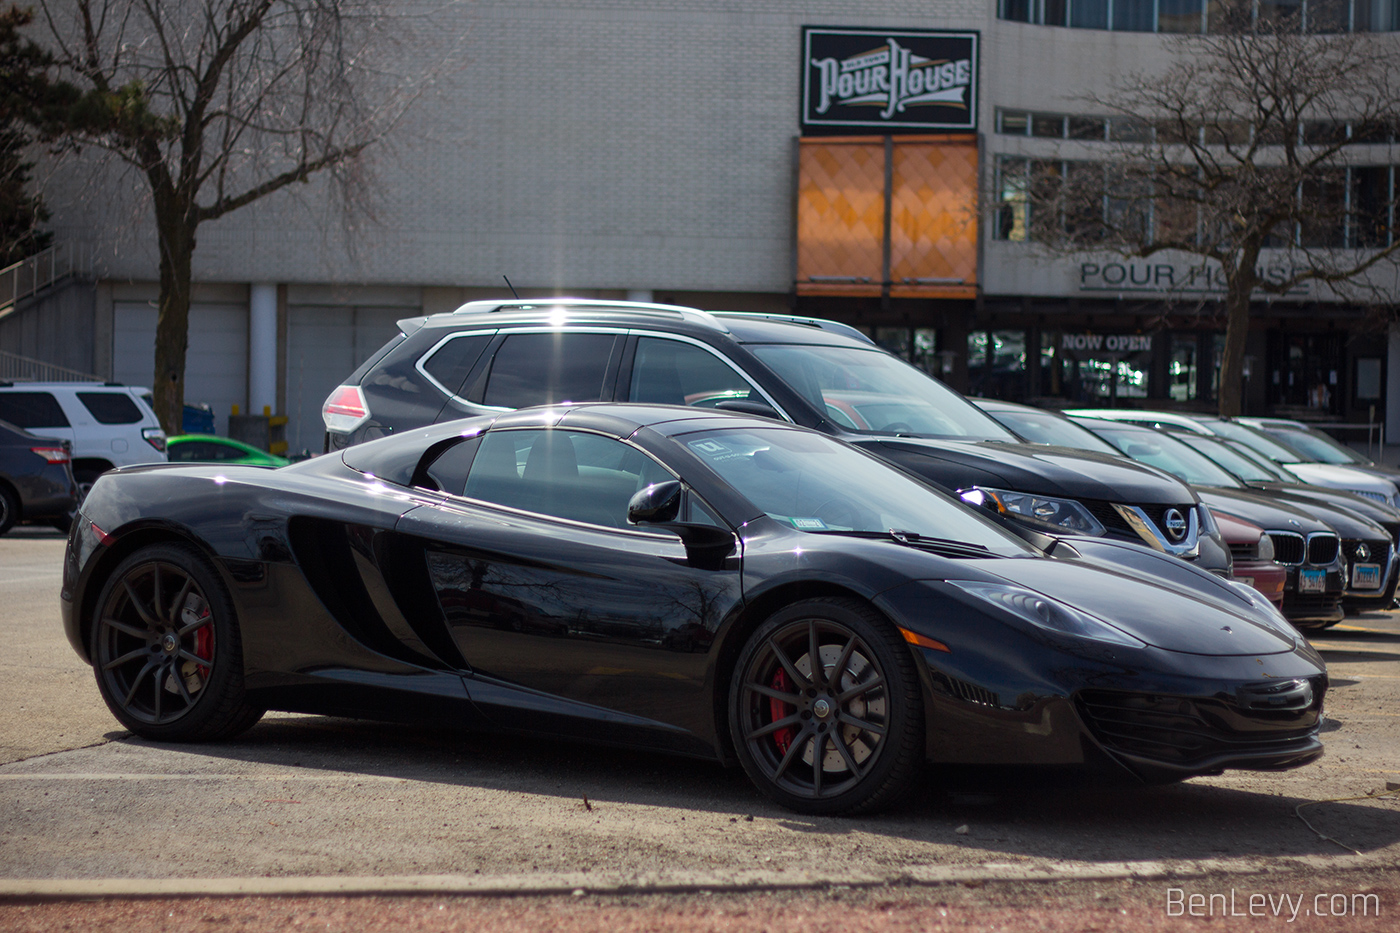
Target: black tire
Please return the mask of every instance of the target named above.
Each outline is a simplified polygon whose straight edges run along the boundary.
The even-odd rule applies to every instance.
[[[924,709],[913,654],[888,620],[872,607],[851,598],[813,598],[789,605],[766,620],[747,640],[734,670],[729,697],[729,721],[735,749],[743,768],[760,791],[784,806],[806,814],[829,815],[874,811],[896,802],[911,786],[924,752]],[[811,679],[813,644],[823,670],[820,678]]]
[[[6,534],[20,518],[20,504],[16,495],[4,483],[0,483],[0,536]]]
[[[264,712],[248,703],[244,689],[240,632],[231,600],[215,570],[201,554],[188,545],[171,543],[145,546],[122,561],[108,578],[97,601],[91,636],[91,655],[100,693],[117,719],[132,732],[147,738],[170,741],[211,741],[232,737],[254,725]]]

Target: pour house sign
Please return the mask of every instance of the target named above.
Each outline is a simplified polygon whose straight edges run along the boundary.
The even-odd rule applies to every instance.
[[[803,27],[803,67],[801,128],[807,134],[839,134],[874,130],[884,133],[971,132],[977,127],[978,32],[960,32]]]

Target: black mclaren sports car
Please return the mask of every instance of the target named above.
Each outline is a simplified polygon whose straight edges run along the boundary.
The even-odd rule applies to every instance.
[[[1315,760],[1327,674],[1322,660],[1259,594],[1143,546],[1098,538],[1051,538],[952,499],[898,468],[825,435],[762,418],[675,406],[569,404],[422,428],[279,469],[174,463],[116,471],[97,480],[69,537],[62,596],[67,637],[94,669],[101,694],[123,725],[150,739],[197,742],[236,735],[272,709],[549,734],[740,763],[763,794],[804,813],[841,813],[878,809],[912,785],[922,762],[1096,766],[1154,782],[1235,769],[1283,769]]]

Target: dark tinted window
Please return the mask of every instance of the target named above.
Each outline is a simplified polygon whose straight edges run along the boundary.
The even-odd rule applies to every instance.
[[[432,488],[454,495],[462,495],[473,459],[480,443],[480,436],[465,440],[450,447],[436,458],[426,471],[428,480],[422,483],[425,487]]]
[[[659,463],[627,444],[601,436],[562,430],[508,430],[488,433],[471,467],[465,496],[518,509],[599,525],[619,528],[626,527],[627,506],[634,493],[648,485],[673,478]]]
[[[141,421],[143,417],[140,410],[130,396],[124,393],[108,392],[78,392],[77,397],[98,422],[102,424],[133,424]]]
[[[22,392],[0,392],[0,419],[23,428],[68,427],[70,423],[53,394],[46,392]]]
[[[452,394],[457,394],[462,384],[493,335],[489,334],[457,336],[443,344],[423,363],[423,368],[443,387]]]
[[[713,407],[719,402],[729,399],[748,399],[752,396],[751,386],[740,374],[715,355],[701,348],[674,340],[643,337],[638,340],[629,393],[629,401],[659,404],[686,405]]]
[[[555,333],[509,335],[495,355],[483,399],[484,405],[511,409],[558,402],[596,401],[602,399],[603,385],[615,338],[611,334]]]
[[[225,445],[206,441],[187,441],[168,446],[168,459],[177,462],[199,462],[235,460],[243,456],[242,451]]]

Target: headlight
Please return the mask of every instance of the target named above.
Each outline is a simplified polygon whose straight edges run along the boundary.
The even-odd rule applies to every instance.
[[[989,488],[980,486],[961,491],[961,498],[968,503],[990,509],[1052,532],[1062,534],[1069,533],[1093,536],[1105,535],[1105,527],[1078,501]]]
[[[1024,587],[1004,584],[948,580],[949,584],[998,606],[1037,627],[1058,634],[1065,634],[1128,647],[1145,648],[1145,643],[1110,624],[1070,606],[1052,600]]]
[[[1275,551],[1271,536],[1267,534],[1263,534],[1260,539],[1257,546],[1257,559],[1261,561],[1273,561],[1275,557]]]

